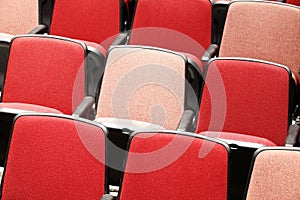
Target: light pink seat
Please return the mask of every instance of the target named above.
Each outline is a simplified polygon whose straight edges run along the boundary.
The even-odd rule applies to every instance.
[[[242,57],[259,59],[278,63],[289,67],[296,77],[298,83],[300,83],[299,65],[300,61],[300,7],[277,2],[257,1],[238,1],[230,3],[220,47],[219,57]]]
[[[252,168],[250,172],[250,179],[246,196],[245,200],[252,200],[263,199],[268,200],[272,199],[289,200],[296,200],[300,199],[300,156],[300,148],[263,148],[257,151],[254,156],[253,161]]]
[[[0,33],[4,33],[14,35],[19,34],[23,34],[28,33],[38,24],[39,12],[38,0],[1,0],[0,13]],[[1,40],[1,36],[0,34],[0,38]]]
[[[183,114],[184,110],[192,110],[195,114],[198,109],[198,102],[197,91],[189,81],[193,82],[196,87],[200,80],[200,74],[195,66],[189,65],[186,57],[181,54],[162,49],[142,46],[135,46],[128,45],[111,48],[108,54],[106,65],[99,96],[96,119],[99,122],[104,122],[108,118],[117,118],[129,120],[146,122],[160,125],[157,127],[162,127],[166,129],[176,130]],[[194,70],[192,76],[191,80],[186,80],[187,68]],[[189,100],[186,100],[186,95],[190,95]]]

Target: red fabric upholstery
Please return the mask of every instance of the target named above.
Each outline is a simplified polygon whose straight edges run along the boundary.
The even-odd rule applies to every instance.
[[[24,110],[32,112],[38,112],[51,113],[62,114],[61,112],[55,109],[42,106],[35,105],[31,104],[21,103],[0,103],[0,110],[1,108],[8,109],[13,109]]]
[[[288,127],[290,94],[289,87],[291,76],[287,71],[287,69],[279,67],[273,64],[269,64],[257,61],[250,61],[235,59],[228,60],[216,59],[209,64],[199,112],[198,123],[196,131],[198,133],[204,131],[215,131],[232,132],[266,138],[278,145],[284,145]],[[224,97],[219,96],[224,93]]]
[[[68,41],[61,38],[57,39],[51,37],[39,36],[35,37],[31,36],[25,37],[17,37],[12,41],[8,64],[5,81],[3,96],[3,102],[15,102],[33,104],[54,108],[66,114],[71,114],[83,98],[84,94],[84,65],[85,51],[84,47],[80,44],[72,41]]]
[[[104,160],[104,137],[103,130],[97,126],[65,118],[45,116],[21,116],[15,121],[4,178],[2,194],[2,199],[100,199],[104,192],[104,165],[102,161]]]
[[[235,133],[223,132],[203,131],[205,132],[200,132],[200,134],[205,135],[210,137],[214,137],[219,139],[223,139],[237,141],[247,142],[261,144],[265,146],[277,146],[273,142],[267,139],[259,137],[248,135],[241,134]]]
[[[103,0],[99,1],[95,0],[79,0],[73,1],[55,0],[54,8],[52,18],[50,29],[50,34],[63,36],[71,38],[84,40],[100,44],[101,43],[108,38],[119,33],[120,31],[120,0]]]
[[[287,0],[286,3],[291,4],[298,6],[300,6],[300,1],[298,0]]]
[[[138,1],[134,18],[130,40],[130,44],[134,44],[154,46],[192,54],[200,58],[204,52],[203,49],[205,49],[209,46],[211,37],[211,22],[212,10],[210,1],[206,0],[168,0],[170,1],[162,0],[157,1],[149,0]],[[154,26],[157,29],[153,29]]]
[[[226,199],[227,195],[228,169],[228,153],[225,146],[199,138],[195,138],[178,134],[174,134],[160,133],[156,134],[144,133],[138,133],[131,141],[127,162],[120,195],[120,200],[133,199],[179,199],[204,199],[211,200]],[[207,155],[201,154],[206,151]]]

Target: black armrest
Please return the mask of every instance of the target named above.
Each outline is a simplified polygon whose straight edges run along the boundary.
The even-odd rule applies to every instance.
[[[29,34],[43,34],[48,32],[48,27],[45,25],[42,24],[38,25],[29,32]]]
[[[286,138],[286,142],[285,146],[289,146],[291,147],[295,146],[300,143],[300,126],[297,124],[293,124],[289,126],[288,134]]]
[[[123,32],[119,34],[116,38],[111,45],[123,45],[127,44],[129,33],[127,32]]]
[[[102,200],[116,200],[116,197],[113,196],[109,194],[106,194],[102,196],[101,199]]]
[[[92,109],[95,102],[94,103],[94,98],[89,96],[86,96],[82,101],[77,107],[75,111],[73,112],[73,116],[78,117],[86,118],[89,119],[90,117],[89,118]]]
[[[216,44],[211,44],[205,52],[201,59],[203,62],[207,62],[213,57],[217,55],[219,48],[220,47]]]
[[[189,110],[185,110],[182,115],[180,123],[177,129],[179,131],[193,131],[193,125],[192,127],[193,123],[194,117],[195,116],[193,111]]]

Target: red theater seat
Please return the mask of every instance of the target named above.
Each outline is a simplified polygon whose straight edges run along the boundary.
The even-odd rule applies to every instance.
[[[85,44],[68,39],[59,37],[43,36],[29,35],[25,36],[16,37],[12,40],[5,79],[4,90],[2,96],[2,102],[7,103],[18,103],[35,104],[40,106],[44,106],[56,109],[65,114],[72,114],[83,99],[85,95],[85,68],[86,48]]]
[[[253,59],[233,58],[220,58],[209,61],[200,106],[198,121],[196,132],[210,131],[240,133],[246,135],[245,140],[248,141],[250,136],[254,136],[263,138],[264,144],[266,139],[277,145],[284,145],[287,137],[288,128],[292,121],[291,117],[295,84],[290,71],[287,67],[277,64]],[[231,139],[236,138],[243,141],[243,137],[229,137],[226,133],[223,138]],[[222,138],[222,133],[216,136]],[[255,139],[256,142],[260,141]]]
[[[291,4],[298,6],[300,6],[300,1],[298,0],[286,0],[286,3]]]
[[[229,146],[217,140],[209,139],[203,136],[192,134],[164,131],[166,132],[140,132],[136,133],[130,138],[130,142],[128,146],[128,152],[127,159],[125,163],[125,170],[121,185],[119,196],[119,200],[134,199],[172,199],[176,200],[185,199],[200,199],[223,200],[228,198],[228,177],[230,164],[229,151]]]
[[[106,131],[103,127],[96,124],[78,119],[74,119],[63,115],[47,115],[32,114],[28,115],[20,115],[15,118],[13,127],[11,133],[11,141],[7,157],[1,189],[1,199],[100,199],[104,192],[105,144],[105,137]]]
[[[203,54],[206,48],[207,49],[211,42],[212,10],[212,3],[208,0],[174,0],[170,1],[162,0],[157,1],[149,0],[140,0],[137,1],[129,42],[129,44],[136,45],[142,45],[153,46],[168,49],[175,51],[182,52],[194,55],[199,61]]]

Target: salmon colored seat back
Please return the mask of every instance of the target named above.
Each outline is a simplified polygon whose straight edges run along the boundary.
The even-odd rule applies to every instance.
[[[278,63],[286,66],[290,68],[296,77],[299,84],[300,82],[299,66],[300,60],[300,7],[276,2],[252,1],[238,1],[230,4],[226,20],[222,39],[221,43],[219,57],[243,57],[259,59]]]
[[[269,199],[296,200],[300,198],[300,190],[299,186],[300,182],[300,170],[299,166],[300,160],[300,148],[276,148],[264,148],[257,151],[254,156],[253,161],[252,170],[250,174],[250,179],[247,194],[245,200]]]
[[[149,122],[154,124],[158,124],[165,128],[175,130],[179,123],[183,112],[185,108],[185,84],[186,58],[180,54],[160,49],[140,46],[125,46],[112,48],[108,54],[105,70],[100,91],[96,118],[117,118],[140,121]]]
[[[0,13],[0,32],[10,34],[12,35],[29,33],[37,24],[38,26],[38,17],[39,13],[38,0],[1,0]]]

